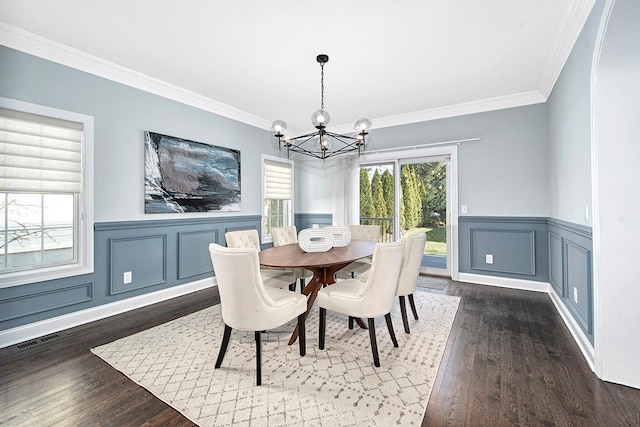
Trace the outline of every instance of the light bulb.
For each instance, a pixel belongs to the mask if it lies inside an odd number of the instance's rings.
[[[326,127],[330,120],[330,116],[329,114],[326,110],[320,109],[313,113],[311,119],[313,126],[317,128],[320,127]]]
[[[318,141],[318,145],[319,149],[323,151],[328,150],[331,148],[331,141],[329,137],[325,135],[321,135]]]
[[[370,120],[366,118],[360,118],[355,122],[354,127],[355,130],[360,132],[368,130],[371,126],[372,124]]]
[[[285,122],[281,120],[277,120],[272,123],[271,127],[271,131],[277,136],[282,136],[286,130],[287,126]]]

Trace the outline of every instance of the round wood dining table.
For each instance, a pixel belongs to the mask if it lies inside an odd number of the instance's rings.
[[[374,253],[376,242],[364,240],[352,240],[346,247],[335,247],[325,252],[305,252],[296,243],[270,248],[259,252],[260,264],[268,267],[291,268],[304,268],[313,272],[313,276],[301,292],[308,297],[306,317],[314,303],[318,292],[323,285],[330,285],[336,283],[335,274],[341,269],[358,259],[370,256]],[[297,325],[289,341],[289,345],[293,344],[299,335]],[[360,327],[367,328],[360,319],[356,319]]]

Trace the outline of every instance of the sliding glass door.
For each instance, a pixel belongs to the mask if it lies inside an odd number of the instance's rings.
[[[450,276],[449,257],[450,228],[448,222],[449,203],[447,177],[449,161],[448,157],[435,157],[431,158],[411,159],[400,159],[400,190],[399,223],[402,236],[420,232],[426,232],[427,237],[422,264],[424,272],[436,275]]]
[[[409,158],[397,158],[392,161],[370,162],[362,163],[360,169],[360,224],[380,224],[382,232],[381,241],[392,241],[398,238],[423,231],[427,233],[427,242],[425,246],[422,267],[422,273],[451,277],[451,225],[452,187],[450,179],[451,164],[449,155]]]

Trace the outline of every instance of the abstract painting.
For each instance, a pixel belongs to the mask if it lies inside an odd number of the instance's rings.
[[[240,151],[146,131],[145,132],[145,213],[172,213],[230,211],[239,211],[241,195]]]

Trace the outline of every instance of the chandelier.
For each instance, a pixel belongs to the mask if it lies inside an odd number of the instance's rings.
[[[274,121],[271,127],[271,131],[278,140],[279,148],[284,146],[287,150],[287,157],[292,152],[298,153],[318,158],[324,159],[358,150],[358,155],[365,147],[367,132],[371,126],[371,121],[366,118],[361,118],[354,123],[355,133],[352,135],[340,134],[327,131],[326,127],[330,120],[330,115],[324,108],[324,66],[330,58],[325,54],[319,54],[316,59],[321,68],[321,98],[320,109],[314,112],[311,117],[311,122],[317,130],[308,134],[292,137],[286,134],[287,126],[285,122],[281,120]]]

